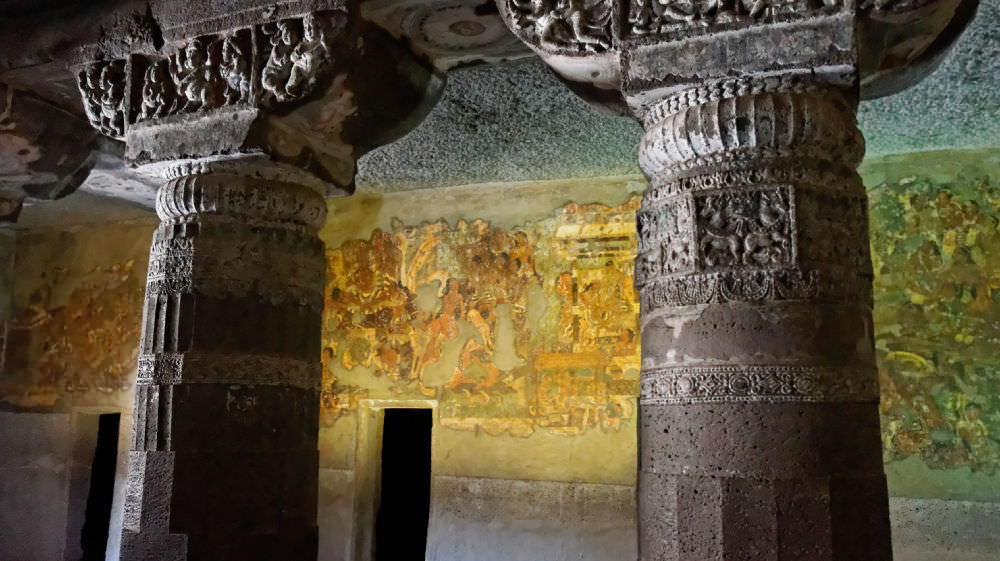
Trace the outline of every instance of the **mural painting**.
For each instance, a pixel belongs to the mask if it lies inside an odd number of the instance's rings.
[[[1000,186],[983,176],[944,183],[917,176],[887,181],[869,191],[875,283],[875,330],[882,398],[881,406],[885,461],[899,460],[916,455],[932,469],[967,468],[993,474],[1000,465],[1000,229]]]
[[[140,256],[139,266],[133,257],[79,271],[72,270],[52,262],[35,278],[16,278],[15,282],[32,284],[26,291],[28,301],[14,304],[13,314],[6,324],[3,375],[0,379],[0,401],[10,406],[30,408],[69,405],[117,404],[121,395],[132,387],[136,366],[145,274]]]
[[[515,225],[497,226],[481,219],[439,220],[409,226],[397,221],[363,239],[352,239],[329,246],[322,358],[321,424],[329,428],[356,409],[361,398],[437,399],[441,425],[455,430],[524,437],[541,431],[559,436],[621,429],[634,420],[639,368],[638,306],[633,289],[634,219],[638,196],[621,205],[567,204]],[[899,171],[869,189],[875,283],[875,331],[881,387],[884,452],[887,463],[914,457],[933,470],[964,468],[995,475],[1000,460],[1000,186],[987,175],[943,174],[900,178]],[[129,402],[140,326],[148,225],[139,236],[102,233],[19,236],[10,313],[5,328],[0,407],[36,408]]]
[[[351,240],[329,250],[324,331],[323,423],[328,427],[365,397],[438,398],[441,424],[456,430],[527,436],[540,429],[557,434],[577,434],[591,429],[618,430],[624,420],[634,417],[639,365],[637,322],[638,306],[633,289],[634,218],[638,197],[620,206],[568,204],[549,218],[508,230],[480,220],[459,220],[453,227],[443,220],[411,227],[395,222],[391,232],[376,230],[368,240]]]

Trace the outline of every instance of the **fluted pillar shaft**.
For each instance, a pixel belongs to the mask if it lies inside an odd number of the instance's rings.
[[[157,211],[161,221],[152,242],[140,354],[121,552],[122,561],[161,560],[271,559],[313,561],[317,554],[316,501],[318,469],[317,446],[320,330],[325,267],[323,245],[316,235],[326,216],[324,199],[308,187],[223,173],[194,173],[177,170],[157,194]]]
[[[683,91],[655,104],[646,115],[639,162],[650,183],[638,215],[639,250],[635,280],[641,296],[642,355],[639,493],[640,559],[660,561],[884,561],[891,558],[886,487],[881,458],[871,313],[872,302],[866,195],[856,170],[865,149],[856,125],[854,93],[812,82],[807,75],[726,80]]]

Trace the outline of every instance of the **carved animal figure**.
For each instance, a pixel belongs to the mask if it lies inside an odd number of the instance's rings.
[[[780,264],[787,260],[788,254],[789,238],[783,231],[783,227],[787,222],[787,211],[785,197],[781,191],[768,192],[760,192],[758,204],[758,216],[757,227],[746,235],[743,242],[744,247],[743,260],[744,264],[750,264],[762,266]]]

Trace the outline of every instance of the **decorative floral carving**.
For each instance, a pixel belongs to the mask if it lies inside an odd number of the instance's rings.
[[[504,7],[511,26],[524,39],[538,46],[560,51],[581,52],[598,52],[610,49],[612,45],[612,35],[611,28],[614,11],[614,3],[610,0],[505,0]]]
[[[810,15],[838,9],[841,5],[841,0],[631,0],[629,8],[629,27],[632,35],[643,35],[675,32],[687,29],[700,29],[708,26],[734,24],[745,22],[768,22]]]
[[[871,306],[871,277],[855,270],[831,268],[827,270],[815,269],[806,271],[791,268],[778,270],[733,270],[676,277],[640,279],[638,269],[636,275],[636,283],[640,288],[642,305],[644,310],[725,302],[754,302],[800,300],[851,300],[864,302]]]
[[[85,111],[90,123],[104,134],[114,137],[124,137],[125,123],[125,61],[119,60],[108,62],[102,62],[91,65],[81,70],[78,75],[78,85],[83,97]]]
[[[807,401],[812,402],[877,401],[879,394],[876,374],[873,367],[853,366],[836,368],[832,367],[770,365],[766,366],[682,366],[643,370],[640,385],[640,402],[645,405],[715,402],[763,401]]]

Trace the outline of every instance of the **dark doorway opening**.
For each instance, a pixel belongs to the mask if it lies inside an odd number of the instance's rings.
[[[425,557],[430,501],[431,445],[432,413],[430,409],[386,409],[382,434],[380,503],[376,514],[374,556],[376,561],[423,561]]]
[[[120,414],[103,414],[99,416],[97,442],[93,459],[83,527],[81,533],[82,561],[103,561],[105,558],[114,490],[118,445]]]

